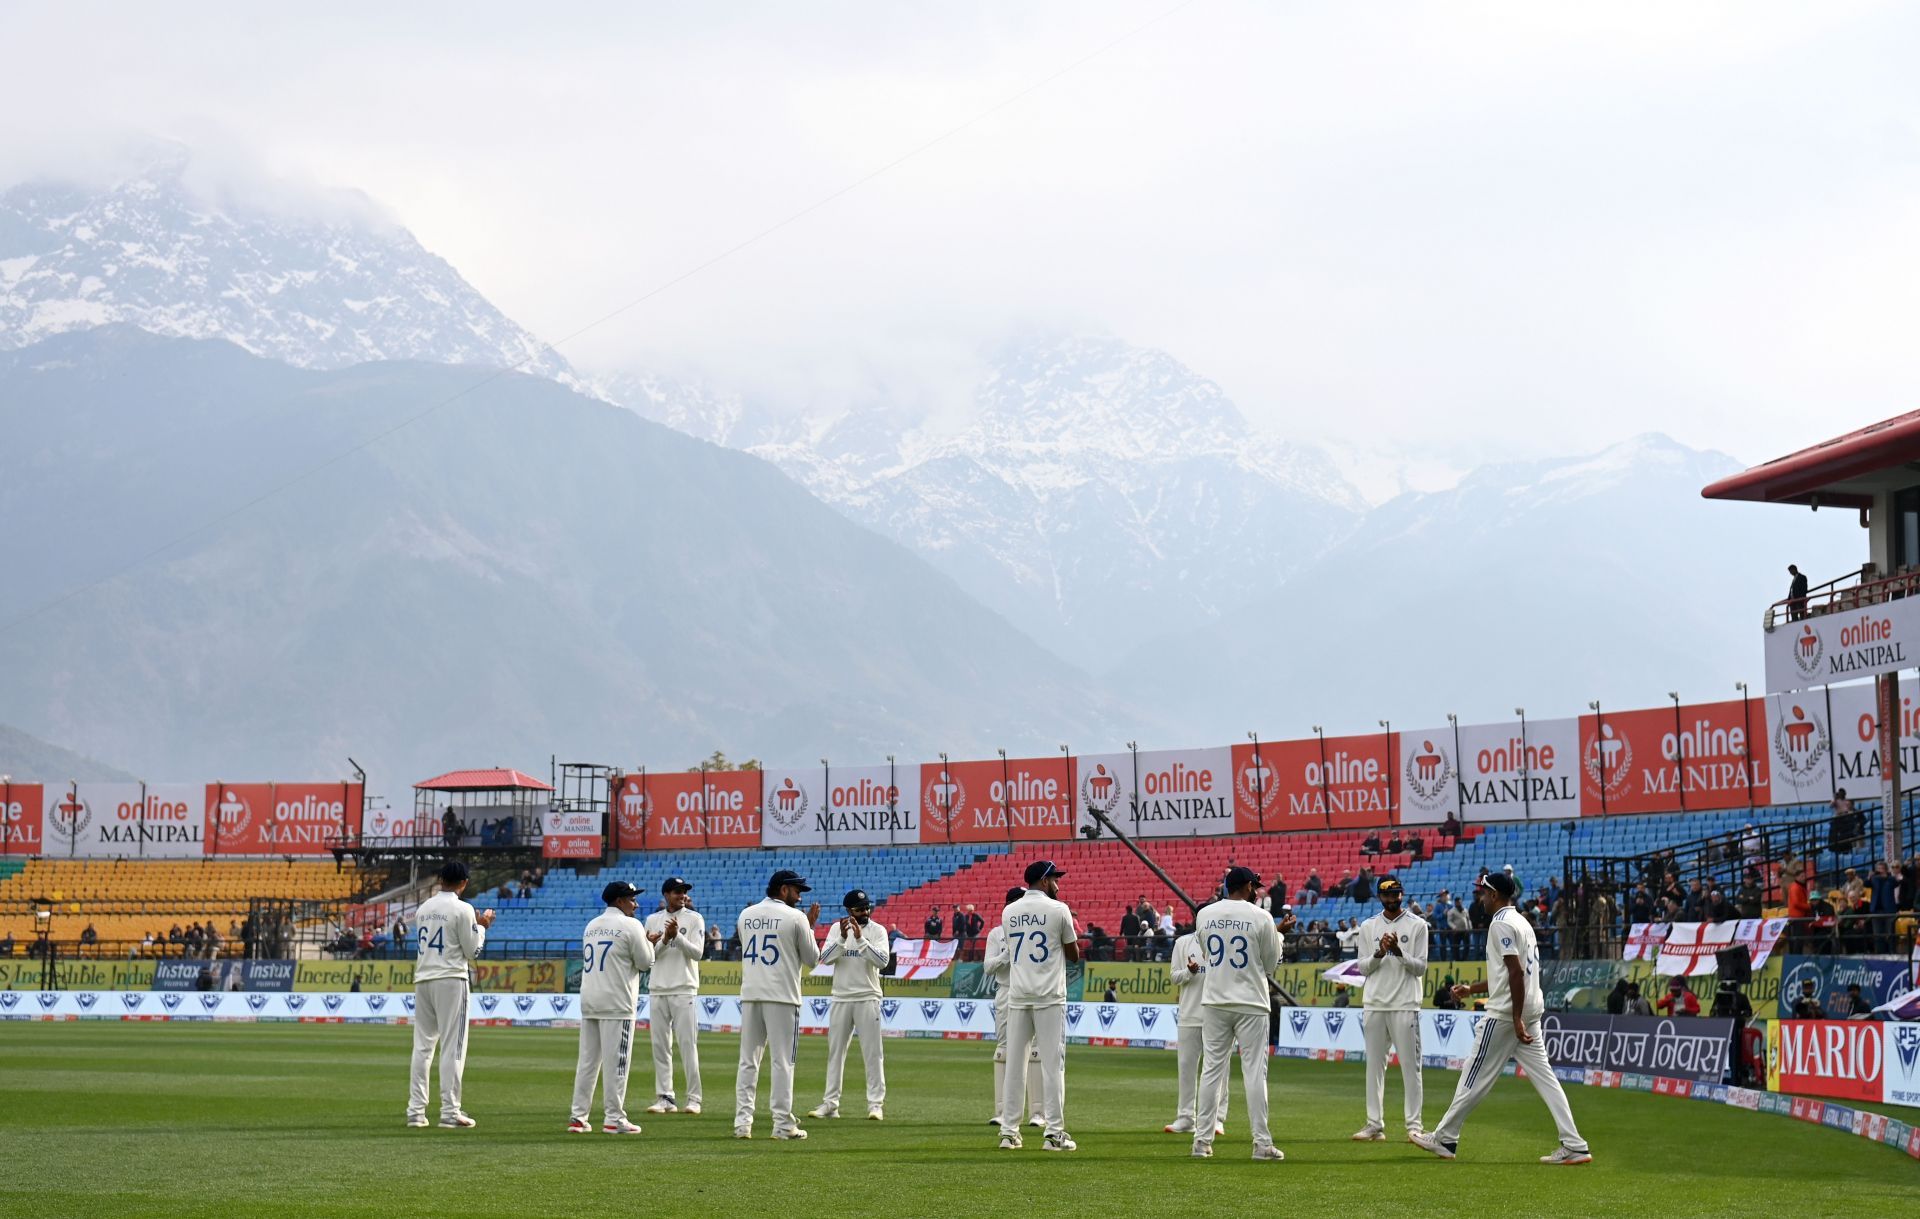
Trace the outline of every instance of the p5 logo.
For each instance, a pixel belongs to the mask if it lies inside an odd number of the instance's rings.
[[[822,998],[814,998],[809,1001],[809,1009],[816,1020],[824,1019],[828,1014],[831,1005],[830,1000]]]
[[[203,1008],[206,1012],[213,1012],[221,1006],[222,996],[218,994],[203,994],[198,997]]]
[[[1434,1020],[1435,1029],[1443,1045],[1450,1044],[1457,1021],[1456,1015],[1450,1012],[1442,1012],[1435,1015]]]
[[[900,1007],[899,1001],[882,999],[881,1010],[884,1021],[892,1021],[896,1016]]]
[[[1903,1023],[1895,1027],[1893,1033],[1897,1059],[1905,1076],[1912,1077],[1920,1063],[1920,1025]]]
[[[182,996],[170,993],[161,995],[161,1000],[163,1007],[170,1011],[176,1010],[180,1005],[182,1001]]]
[[[336,1012],[342,1007],[344,1000],[342,995],[330,993],[323,996],[322,1001],[324,1007],[330,1012]]]
[[[285,997],[286,1004],[290,1011],[297,1013],[301,1011],[308,1001],[307,996],[298,994],[289,993]]]
[[[1068,1004],[1066,1013],[1069,1029],[1076,1028],[1083,1015],[1083,1006],[1079,1004]]]
[[[17,1005],[20,995],[15,992],[0,992],[0,1010],[11,1010]]]
[[[956,1002],[955,1009],[961,1021],[965,1023],[970,1023],[977,1008],[974,1002],[965,1000]]]
[[[1296,1039],[1304,1036],[1311,1019],[1311,1013],[1304,1009],[1295,1008],[1289,1010],[1289,1024]]]
[[[135,1012],[143,1005],[144,995],[134,992],[123,992],[120,997],[123,1004],[129,1012]]]
[[[924,1022],[930,1025],[936,1022],[941,1013],[943,1003],[938,1000],[923,1000],[920,1004],[920,1009]]]
[[[490,1014],[497,1009],[499,1002],[498,996],[492,995],[483,995],[478,998],[479,1005],[483,1011]]]
[[[522,995],[514,998],[514,1006],[523,1016],[530,1012],[534,1004],[534,997]]]
[[[377,1013],[383,1010],[387,1003],[387,996],[382,994],[370,994],[365,996],[366,1002],[370,1011]],[[407,995],[403,999],[406,1010],[412,1012],[415,1007],[415,1000],[413,995]]]
[[[1110,1029],[1117,1018],[1118,1012],[1117,1004],[1099,1004],[1096,1010],[1097,1019],[1103,1029]]]
[[[99,994],[91,992],[86,992],[77,996],[76,1001],[83,1011],[91,1011],[99,999]]]
[[[1139,1008],[1139,1020],[1144,1030],[1150,1031],[1155,1025],[1160,1014],[1160,1008],[1148,1005]]]
[[[722,1005],[720,999],[711,997],[704,997],[701,1001],[702,1009],[709,1019],[716,1017],[721,1009]]]
[[[267,1001],[267,996],[259,994],[250,994],[246,996],[246,1004],[253,1012],[258,1013],[263,1009]]]
[[[555,1015],[563,1015],[571,1005],[571,996],[550,996],[548,1000],[551,1012]]]
[[[36,1000],[43,1010],[50,1010],[59,1002],[59,994],[52,992],[38,992],[36,996]]]
[[[1324,1025],[1330,1038],[1337,1039],[1347,1018],[1343,1012],[1330,1010],[1324,1013]]]

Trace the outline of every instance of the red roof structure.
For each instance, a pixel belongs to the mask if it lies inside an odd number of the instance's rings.
[[[1702,490],[1704,498],[1850,508],[1871,508],[1874,491],[1909,486],[1916,478],[1907,464],[1920,461],[1920,409],[1881,421],[1717,481]]]
[[[553,791],[552,786],[517,770],[508,768],[458,770],[414,784],[416,791],[476,792],[483,791],[519,790]]]

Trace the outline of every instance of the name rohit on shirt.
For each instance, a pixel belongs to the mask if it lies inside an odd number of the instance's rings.
[[[741,925],[752,931],[760,931],[779,930],[782,925],[782,921],[776,917],[764,916],[754,916],[744,919]]]

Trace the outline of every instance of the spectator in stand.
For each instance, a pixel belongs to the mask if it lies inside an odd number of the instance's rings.
[[[444,812],[442,820],[443,843],[450,853],[457,847],[462,834],[461,822],[449,805]]]
[[[1547,907],[1551,908],[1557,905],[1561,898],[1564,886],[1561,878],[1550,876],[1546,887],[1541,895]]]
[[[1736,916],[1733,906],[1725,898],[1720,889],[1714,888],[1708,891],[1705,905],[1706,915],[1705,921],[1713,923],[1732,921]]]
[[[706,936],[705,959],[724,959],[724,938],[718,923],[709,924]]]
[[[1752,823],[1748,823],[1743,829],[1740,842],[1742,863],[1749,868],[1757,868],[1763,859],[1763,846],[1760,834]]]
[[[923,923],[923,934],[925,939],[930,942],[942,939],[944,924],[937,904],[930,911]]]
[[[1611,958],[1618,955],[1616,941],[1622,929],[1617,925],[1618,909],[1613,898],[1605,888],[1595,885],[1590,900],[1586,902],[1585,922],[1588,949],[1591,956]]]
[[[1461,835],[1461,826],[1454,813],[1449,811],[1442,825],[1440,832],[1442,837],[1457,840]]]
[[[1399,854],[1403,849],[1403,842],[1399,830],[1395,829],[1390,832],[1385,851],[1389,854]]]
[[[1654,1005],[1658,1012],[1663,1015],[1697,1017],[1700,1013],[1700,1005],[1697,996],[1689,989],[1681,978],[1675,977],[1671,982],[1667,994]]]
[[[89,922],[83,930],[80,939],[82,944],[90,946],[97,944],[98,940],[98,934],[93,924]]]
[[[1610,1016],[1619,1016],[1625,1014],[1629,982],[1625,977],[1617,979],[1606,1000],[1606,1010]]]
[[[1631,1016],[1645,1016],[1649,1017],[1653,1015],[1652,1007],[1642,993],[1638,982],[1628,982],[1624,1014]]]
[[[1553,909],[1552,918],[1554,933],[1547,943],[1554,957],[1583,958],[1591,955],[1582,932],[1582,928],[1578,918],[1578,903],[1571,901],[1562,901]]]
[[[1862,995],[1859,983],[1850,983],[1847,988],[1843,1017],[1851,1019],[1861,1019],[1872,1018],[1873,1004]]]
[[[1150,932],[1152,928],[1157,922],[1157,912],[1145,896],[1141,895],[1136,899],[1135,912],[1142,924],[1143,932]]]
[[[1788,598],[1788,620],[1795,621],[1807,617],[1807,602],[1809,590],[1808,577],[1798,569],[1797,565],[1790,564],[1788,568],[1790,579]]]
[[[1137,942],[1142,932],[1142,924],[1138,914],[1134,908],[1127,908],[1120,919],[1119,926],[1120,935],[1130,946]]]
[[[1455,960],[1467,960],[1474,918],[1465,907],[1467,903],[1463,900],[1456,900],[1451,904],[1448,914],[1450,957]]]
[[[1106,983],[1106,988],[1103,997],[1103,1001],[1110,1004],[1117,1003],[1119,999],[1114,981],[1110,980]]]
[[[1362,905],[1368,904],[1372,901],[1373,889],[1373,876],[1371,868],[1362,868],[1349,888],[1349,897],[1354,901]]]
[[[1351,920],[1341,920],[1336,939],[1342,959],[1357,956],[1358,927],[1354,926]]]
[[[1276,876],[1271,889],[1261,889],[1255,904],[1261,909],[1270,913],[1274,910],[1275,900],[1274,893],[1278,892],[1281,896],[1278,900],[1284,904],[1285,896],[1289,891],[1282,877]]]
[[[1799,995],[1795,997],[1792,1008],[1792,1019],[1823,1019],[1826,1014],[1822,1008],[1816,990],[1816,983],[1810,979],[1802,982]]]
[[[1462,959],[1474,959],[1479,957],[1485,952],[1485,937],[1490,918],[1482,903],[1478,901],[1473,901],[1469,915],[1472,929],[1471,943],[1468,951],[1472,956]],[[1483,868],[1482,875],[1486,874]]]
[[[1426,857],[1424,840],[1419,831],[1412,831],[1407,836],[1405,847],[1411,862],[1422,862]]]
[[[143,953],[150,952],[157,942],[152,932],[147,932],[143,938],[140,946]],[[3,955],[11,955],[11,939],[10,934],[5,946],[7,951]]]
[[[1905,912],[1915,911],[1920,901],[1920,855],[1901,866],[1899,882],[1896,891],[1896,901],[1898,910]]]
[[[1299,895],[1297,900],[1305,904],[1318,904],[1322,894],[1323,886],[1316,868],[1310,867],[1308,877]]]
[[[1512,864],[1510,863],[1504,865],[1502,870],[1508,878],[1515,882],[1515,892],[1517,893],[1522,891],[1520,879],[1516,874]]]
[[[1352,876],[1343,870],[1340,877],[1332,887],[1326,891],[1330,897],[1340,898],[1347,897],[1353,881]]]
[[[1763,898],[1759,882],[1759,874],[1755,869],[1749,868],[1737,893],[1734,903],[1738,917],[1742,919],[1760,919],[1763,915]]]
[[[1335,1008],[1351,1008],[1351,1000],[1348,987],[1341,985],[1336,987],[1335,993],[1331,1006]]]
[[[1643,924],[1652,922],[1654,913],[1653,898],[1645,882],[1641,881],[1637,883],[1629,901],[1629,918],[1632,923]]]
[[[1829,827],[1829,851],[1837,857],[1845,855],[1853,850],[1862,819],[1844,789],[1838,789],[1831,802],[1832,816]]]
[[[978,960],[982,958],[986,921],[973,904],[969,904],[966,909],[969,960]]]
[[[1846,868],[1845,873],[1845,879],[1841,887],[1841,891],[1848,907],[1857,906],[1866,893],[1866,886],[1854,868]]]
[[[1899,909],[1897,897],[1898,883],[1884,861],[1876,861],[1867,882],[1868,898],[1868,911],[1872,924],[1873,950],[1877,952],[1891,952],[1895,950],[1894,918]]]
[[[1363,839],[1360,849],[1360,854],[1364,856],[1376,856],[1382,853],[1381,841],[1377,831],[1369,831]]]
[[[1454,979],[1452,975],[1447,975],[1442,980],[1440,985],[1434,993],[1433,1000],[1435,1008],[1441,1010],[1458,1010],[1460,1006],[1459,1000],[1453,995]]]

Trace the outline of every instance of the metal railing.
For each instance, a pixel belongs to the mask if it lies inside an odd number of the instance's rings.
[[[1785,597],[1768,606],[1763,621],[1764,628],[1770,631],[1782,623],[1838,612],[1846,612],[1865,606],[1902,598],[1920,591],[1920,569],[1907,569],[1888,576],[1868,575],[1873,569],[1869,566],[1810,587],[1805,598]]]

